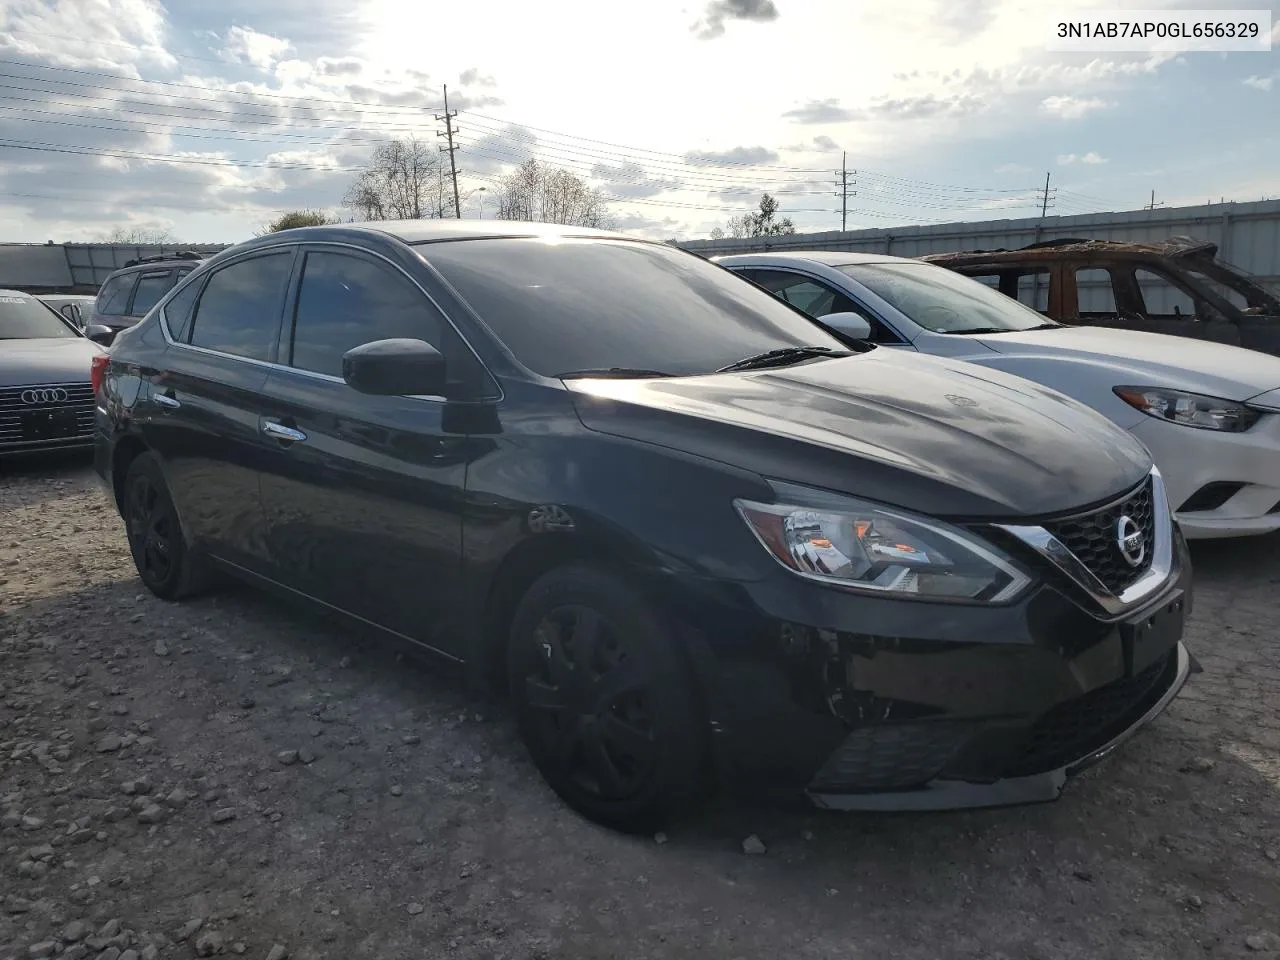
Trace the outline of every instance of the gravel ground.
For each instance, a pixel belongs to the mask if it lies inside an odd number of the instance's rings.
[[[82,460],[0,469],[0,794],[0,960],[53,956],[115,960],[243,954],[251,958],[785,958],[1165,958],[1280,955],[1280,647],[1276,640],[1280,538],[1196,547],[1199,593],[1188,640],[1206,668],[1165,716],[1113,758],[1081,777],[1056,805],[949,815],[850,816],[722,802],[665,837],[631,839],[594,827],[565,809],[535,775],[505,717],[484,717],[458,691],[457,679],[243,588],[175,607],[145,594],[129,561],[120,523]]]

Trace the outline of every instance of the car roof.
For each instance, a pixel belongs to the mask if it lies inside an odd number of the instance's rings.
[[[540,237],[562,236],[631,240],[638,239],[609,230],[533,222],[505,221],[500,220],[413,219],[355,223],[325,226],[299,227],[267,235],[261,239],[288,237],[301,239],[311,237],[320,238],[327,235],[358,233],[377,233],[389,235],[409,244],[414,244],[463,239]]]
[[[1072,238],[1062,238],[1030,244],[1018,249],[975,250],[925,255],[920,259],[942,266],[955,267],[1004,262],[1015,263],[1052,262],[1062,259],[1085,259],[1093,261],[1149,260],[1155,258],[1216,257],[1217,245],[1210,241],[1202,241],[1187,237],[1172,237],[1165,241],[1136,242]]]
[[[888,263],[913,262],[908,258],[852,251],[830,251],[817,250],[809,251],[767,252],[713,257],[713,262],[722,263],[744,262],[749,258],[756,261],[769,260],[783,262],[809,262],[832,266],[840,266],[871,263]]]

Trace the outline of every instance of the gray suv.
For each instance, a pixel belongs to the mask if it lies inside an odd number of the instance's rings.
[[[137,323],[178,281],[186,276],[203,262],[203,255],[192,252],[185,252],[129,260],[124,267],[108,276],[99,291],[88,323],[110,327],[112,339],[116,333]]]

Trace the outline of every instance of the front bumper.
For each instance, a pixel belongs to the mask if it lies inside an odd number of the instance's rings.
[[[1175,649],[1149,668],[1146,676],[1124,678],[1061,705],[1016,733],[994,760],[1010,774],[977,782],[948,774],[947,765],[983,735],[973,725],[961,724],[938,735],[925,724],[854,731],[807,788],[808,797],[819,807],[837,810],[944,810],[1046,802],[1058,799],[1069,778],[1105,758],[1163,712],[1184,686],[1192,670],[1192,659],[1180,641]],[[890,785],[880,790],[867,788],[877,774],[890,777]],[[908,769],[913,753],[923,761],[914,773]],[[916,779],[917,785],[895,790],[894,778],[899,784]],[[892,755],[887,764],[882,756],[887,745]]]
[[[1069,776],[1106,756],[1162,712],[1183,686],[1194,662],[1180,640],[1192,602],[1190,561],[1184,538],[1166,521],[1167,547],[1159,551],[1168,572],[1148,594],[1119,611],[1107,608],[1032,550],[1017,557],[1041,575],[1041,584],[1015,603],[1003,606],[967,606],[879,598],[816,585],[785,573],[750,584],[704,584],[696,595],[684,595],[681,619],[691,628],[686,647],[703,683],[720,782],[739,788],[806,794],[819,806],[834,809],[895,810],[959,808],[1045,801],[1057,798]]]
[[[1280,530],[1280,414],[1268,414],[1244,434],[1197,429],[1147,418],[1130,431],[1149,448],[1164,477],[1174,514],[1187,539],[1221,538],[1264,534]],[[1213,497],[1211,509],[1196,509],[1192,497],[1199,492],[1215,489],[1232,492],[1222,503]]]

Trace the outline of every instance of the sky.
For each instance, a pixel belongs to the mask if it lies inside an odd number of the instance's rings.
[[[93,241],[119,230],[160,230],[186,242],[236,242],[287,210],[309,207],[350,218],[342,198],[378,143],[409,136],[438,143],[445,84],[455,117],[463,216],[494,216],[497,183],[515,164],[531,158],[572,172],[606,195],[615,227],[652,238],[702,238],[771,192],[801,232],[840,229],[844,204],[849,229],[1040,215],[1048,174],[1048,215],[1136,209],[1151,201],[1164,206],[1280,196],[1280,25],[1272,53],[1050,53],[1042,0],[559,0],[471,0],[462,4],[397,0],[0,0],[0,242]],[[1267,8],[1280,24],[1280,1],[1076,0],[1069,8]],[[838,196],[844,167],[848,197]]]

